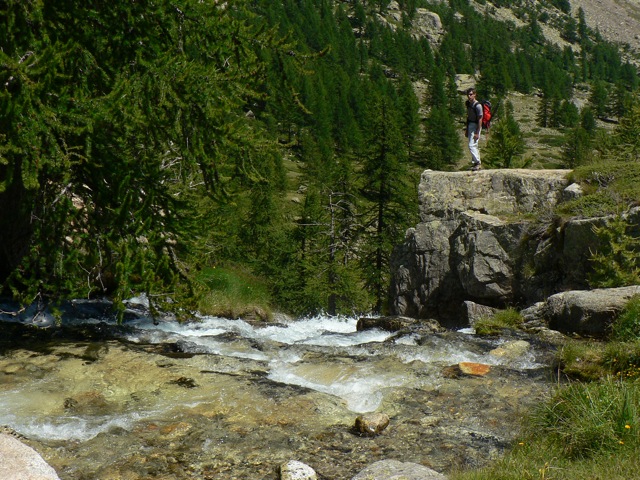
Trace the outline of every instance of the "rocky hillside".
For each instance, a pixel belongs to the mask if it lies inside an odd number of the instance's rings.
[[[622,44],[628,44],[630,48],[633,52],[640,52],[640,2],[628,0],[575,0],[571,2],[573,12],[577,12],[580,7],[584,10],[587,23],[593,28],[599,30],[603,37],[611,41]]]

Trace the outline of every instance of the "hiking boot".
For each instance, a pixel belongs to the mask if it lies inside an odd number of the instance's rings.
[[[472,171],[479,171],[481,169],[481,165],[478,163],[479,164],[475,164],[469,169]]]

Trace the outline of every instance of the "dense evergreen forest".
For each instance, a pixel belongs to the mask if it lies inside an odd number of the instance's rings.
[[[460,136],[464,111],[455,76],[475,74],[481,95],[492,98],[499,114],[487,158],[490,165],[509,167],[523,148],[518,125],[511,119],[509,102],[500,102],[510,92],[539,95],[539,109],[530,118],[541,126],[561,129],[566,135],[565,166],[574,167],[590,158],[599,119],[619,119],[630,113],[638,83],[637,70],[618,47],[607,42],[587,25],[581,11],[574,17],[568,0],[528,1],[327,0],[149,1],[1,0],[0,53],[0,278],[3,293],[24,303],[109,295],[120,312],[123,299],[144,291],[156,306],[204,307],[200,299],[226,283],[224,275],[249,275],[268,290],[267,297],[273,306],[293,313],[385,311],[391,251],[417,219],[416,185],[422,168],[457,170],[464,153]],[[427,10],[438,15],[443,27],[437,38],[415,35],[417,23]],[[589,105],[580,110],[570,101],[576,85],[589,85]],[[550,25],[562,34],[564,49],[545,40],[541,25]],[[522,25],[497,21],[495,9],[509,5]],[[413,87],[419,82],[428,86],[423,92]]]

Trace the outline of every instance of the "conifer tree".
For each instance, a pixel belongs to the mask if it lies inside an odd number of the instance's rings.
[[[397,243],[414,215],[414,206],[407,168],[407,155],[402,140],[399,117],[394,105],[384,96],[379,96],[372,102],[371,119],[369,130],[369,147],[365,153],[361,175],[363,179],[362,194],[368,205],[363,214],[363,232],[367,237],[360,259],[366,275],[366,284],[374,299],[373,311],[380,313],[385,307],[389,260],[393,246]]]
[[[420,119],[419,116],[419,103],[414,90],[413,85],[408,76],[403,75],[398,85],[398,107],[400,111],[401,119],[401,132],[405,146],[410,157],[415,153],[417,137],[419,132]]]
[[[591,137],[585,129],[579,126],[577,126],[569,130],[565,135],[562,151],[562,159],[568,168],[574,168],[579,165],[584,165],[591,159]]]
[[[462,156],[462,149],[460,141],[460,130],[456,124],[456,120],[445,106],[436,106],[431,109],[425,123],[425,137],[424,160],[420,163],[428,168],[439,170],[448,170],[455,166]]]
[[[483,162],[490,166],[500,168],[513,168],[518,160],[525,151],[525,144],[524,137],[517,122],[513,117],[513,105],[509,102],[507,102],[500,118],[492,127],[483,156]]]
[[[636,102],[626,116],[620,119],[620,123],[615,129],[614,134],[615,148],[609,154],[619,160],[638,161],[640,158],[640,105]]]
[[[589,105],[598,119],[599,118],[604,118],[608,112],[609,94],[607,87],[604,81],[598,81],[593,84],[589,98]]]
[[[1,159],[16,176],[2,178],[6,192],[18,192],[20,210],[36,221],[21,233],[27,248],[2,267],[4,285],[27,302],[36,295],[45,297],[88,296],[110,292],[116,304],[136,291],[153,294],[172,289],[179,275],[186,276],[178,257],[195,236],[194,212],[189,210],[186,189],[195,189],[221,201],[269,180],[276,160],[258,117],[265,69],[258,53],[265,49],[282,56],[290,49],[254,21],[241,1],[231,9],[192,0],[182,0],[179,7],[147,1],[114,4],[107,8],[87,9],[83,2],[73,0],[61,3],[28,3],[12,1],[4,3],[10,21],[4,24],[0,36],[8,41],[0,52],[4,84],[0,93],[5,113],[3,130],[6,140]],[[246,116],[250,104],[255,116]]]

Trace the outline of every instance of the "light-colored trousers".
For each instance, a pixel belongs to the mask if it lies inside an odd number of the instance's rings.
[[[472,163],[479,165],[481,162],[479,149],[478,145],[480,138],[482,132],[480,130],[480,136],[479,134],[478,139],[474,139],[474,133],[477,128],[477,124],[472,122],[468,124],[467,131],[468,147],[472,157]]]

